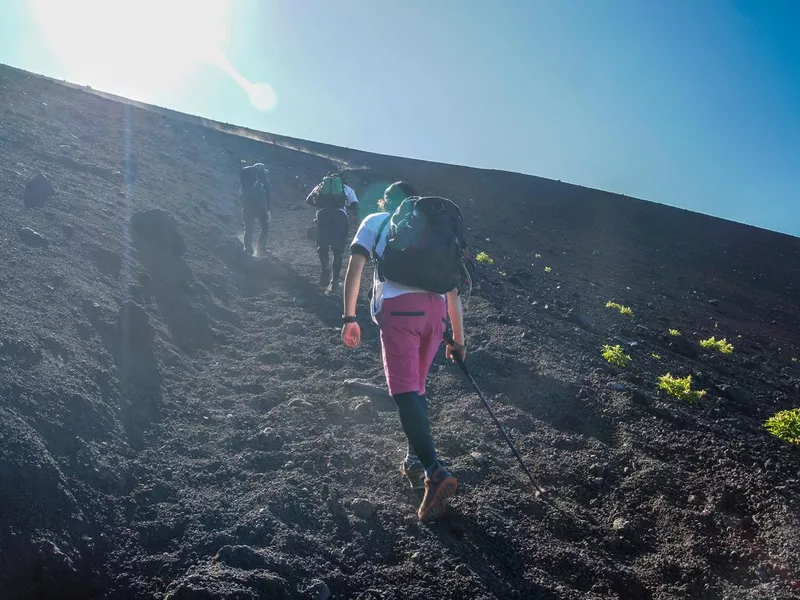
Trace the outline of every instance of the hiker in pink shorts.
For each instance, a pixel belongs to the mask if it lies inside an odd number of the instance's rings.
[[[355,316],[363,266],[371,258],[377,259],[370,310],[373,321],[380,327],[383,363],[389,392],[397,404],[402,426],[408,441],[408,452],[400,468],[414,488],[424,488],[425,493],[417,515],[423,521],[440,518],[457,488],[457,481],[437,456],[427,414],[426,381],[430,367],[442,341],[448,313],[452,324],[454,345],[446,345],[446,357],[452,359],[456,351],[465,357],[462,306],[457,284],[449,287],[454,262],[448,251],[450,218],[438,207],[439,214],[428,218],[423,214],[425,206],[449,203],[458,210],[450,201],[436,198],[418,198],[410,184],[397,181],[387,189],[378,204],[383,212],[368,215],[362,222],[351,245],[351,255],[345,278],[342,341],[348,348],[356,348],[360,343],[360,329]],[[419,205],[408,222],[416,223],[416,231],[427,231],[426,235],[413,240],[423,254],[414,257],[410,264],[402,264],[408,255],[400,256],[395,246],[403,235],[403,224],[393,228],[389,219],[396,219],[388,209],[408,198],[402,207]],[[436,293],[407,283],[425,276],[427,264],[438,266],[445,276],[426,288],[440,288]],[[437,235],[447,238],[443,243],[430,245],[430,240]],[[384,270],[396,275],[403,283],[382,275]],[[439,275],[435,270],[428,269],[429,280]],[[457,214],[460,227],[460,210]]]

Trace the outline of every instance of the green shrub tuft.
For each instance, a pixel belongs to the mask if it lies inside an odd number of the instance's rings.
[[[604,345],[601,355],[609,363],[618,367],[625,367],[631,360],[631,356],[625,355],[620,345],[616,345],[614,346]]]
[[[765,422],[764,427],[773,435],[784,441],[791,443],[800,445],[800,407],[794,409],[781,411],[772,416]]]
[[[689,375],[683,378],[677,378],[668,373],[658,378],[658,388],[679,399],[691,402],[695,402],[707,394],[706,390],[691,390],[691,376]]]

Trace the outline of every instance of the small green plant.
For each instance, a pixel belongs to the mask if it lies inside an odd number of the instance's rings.
[[[608,363],[618,367],[625,367],[631,360],[631,356],[625,355],[620,345],[611,346],[607,345],[603,345],[602,356]]]
[[[544,269],[544,271],[549,273],[550,272],[552,271],[551,267],[547,266],[545,266]]]
[[[653,359],[660,360],[661,356],[656,353],[651,353],[651,356]]]
[[[773,435],[784,441],[791,443],[800,445],[800,407],[794,409],[781,411],[772,416],[765,422],[764,427]]]
[[[623,315],[627,315],[633,318],[634,314],[630,307],[624,306],[614,302],[608,301],[605,306],[608,308],[616,309]]]
[[[504,271],[499,271],[499,273],[503,278],[507,277],[507,273]]]
[[[669,329],[668,331],[669,335],[674,337],[679,336],[681,335],[680,331],[676,329]]]
[[[540,259],[542,258],[542,255],[540,253],[536,253],[535,256],[535,258]]]
[[[796,357],[792,357],[791,360],[791,362],[796,363],[798,362],[798,358]]]
[[[485,252],[482,251],[477,254],[476,259],[479,263],[486,264],[493,264],[495,260],[488,256]]]
[[[695,402],[707,394],[706,390],[691,390],[691,375],[681,378],[674,377],[668,373],[658,378],[658,388],[663,390],[675,397],[679,399],[691,402]]]
[[[733,352],[734,348],[732,344],[728,343],[726,339],[716,340],[714,336],[713,336],[705,340],[700,340],[700,345],[704,348],[712,348],[716,349],[724,354],[729,354]]]

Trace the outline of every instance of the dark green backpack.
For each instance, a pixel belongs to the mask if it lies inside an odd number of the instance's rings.
[[[443,294],[461,286],[464,273],[464,263],[467,247],[464,235],[463,216],[458,206],[450,200],[442,197],[428,196],[424,197],[411,197],[404,200],[387,221],[388,225],[386,248],[378,259],[378,275],[383,280],[389,280],[405,285],[422,289],[430,292]]]
[[[316,201],[316,206],[321,209],[328,208],[343,208],[346,204],[346,196],[343,178],[338,174],[333,174],[327,176],[322,180]]]

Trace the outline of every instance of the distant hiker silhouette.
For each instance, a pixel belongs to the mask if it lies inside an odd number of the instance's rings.
[[[271,195],[270,184],[266,176],[267,170],[264,164],[256,163],[241,169],[240,176],[239,198],[244,222],[244,249],[248,254],[253,255],[253,229],[256,218],[260,222],[261,230],[256,250],[259,255],[263,255],[271,220]]]

